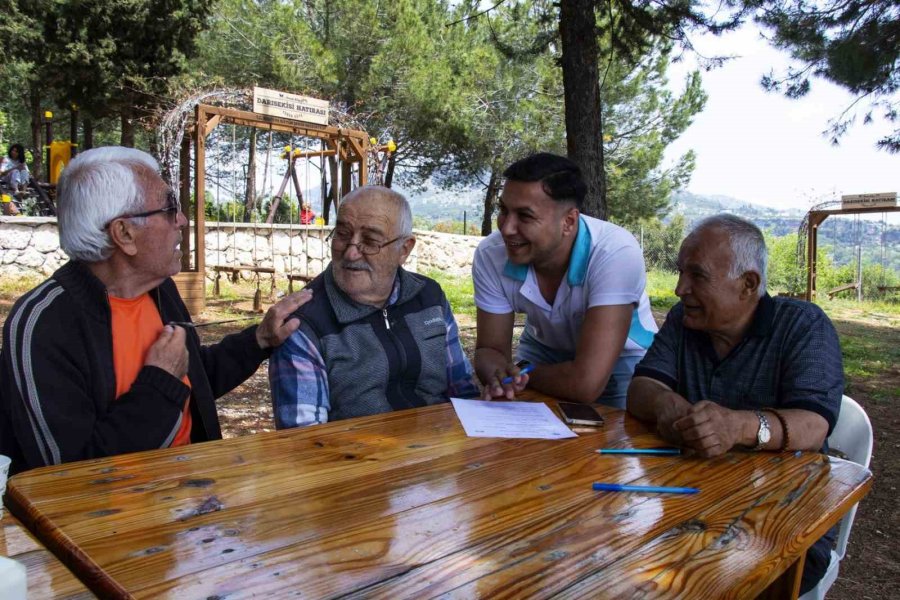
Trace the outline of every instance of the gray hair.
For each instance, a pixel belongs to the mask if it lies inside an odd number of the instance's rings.
[[[407,200],[402,194],[384,186],[372,185],[368,185],[357,188],[351,192],[342,200],[342,204],[356,199],[360,197],[372,195],[376,196],[380,199],[390,202],[398,213],[398,234],[402,238],[396,243],[402,243],[403,239],[408,238],[412,236],[412,224],[413,220],[411,208]]]
[[[767,276],[767,250],[764,237],[760,229],[752,222],[732,214],[720,213],[703,219],[692,229],[691,236],[705,229],[721,229],[728,234],[733,257],[728,277],[736,278],[747,272],[755,272],[760,276],[759,297],[763,296],[766,292]]]
[[[145,204],[145,192],[138,169],[149,169],[158,174],[160,166],[153,157],[143,151],[122,147],[102,147],[81,152],[67,165],[60,178],[58,188],[58,223],[61,249],[72,259],[87,262],[98,262],[109,258],[114,250],[105,226],[112,220],[124,214],[143,211]],[[141,225],[145,220],[137,219],[136,223]]]

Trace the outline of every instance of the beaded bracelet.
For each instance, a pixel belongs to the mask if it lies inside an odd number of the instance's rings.
[[[764,409],[764,411],[772,413],[779,421],[782,427],[782,440],[779,451],[783,452],[789,449],[790,445],[790,435],[787,421],[779,410],[771,408]]]

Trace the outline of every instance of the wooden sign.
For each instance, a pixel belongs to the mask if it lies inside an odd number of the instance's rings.
[[[253,98],[253,109],[255,113],[324,125],[328,125],[329,101],[258,87],[254,87]]]
[[[891,192],[889,193],[878,193],[864,194],[842,195],[842,208],[886,208],[897,207],[897,192]]]

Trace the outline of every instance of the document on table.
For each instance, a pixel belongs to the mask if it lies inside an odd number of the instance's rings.
[[[468,437],[522,438],[539,439],[558,439],[578,437],[544,403],[497,401],[485,401],[451,398],[456,413]]]

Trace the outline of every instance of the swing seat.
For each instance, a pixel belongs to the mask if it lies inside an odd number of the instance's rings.
[[[259,290],[261,281],[260,274],[271,274],[271,280],[270,298],[274,298],[275,288],[275,271],[274,267],[263,267],[251,265],[239,265],[235,266],[219,265],[215,265],[211,268],[216,274],[214,282],[214,296],[218,297],[220,294],[220,279],[223,273],[229,274],[233,283],[237,283],[242,271],[248,271],[254,273],[256,278],[256,296],[259,296],[260,292]],[[254,297],[254,306],[255,310],[259,305],[259,299]]]
[[[304,285],[308,283],[314,279],[314,276],[297,274],[292,273],[288,273],[286,276],[288,280],[288,293],[293,293],[294,289],[294,281],[302,282]]]
[[[859,282],[854,282],[852,283],[846,284],[832,289],[826,292],[830,300],[836,295],[841,292],[849,290],[856,290],[859,286]]]

